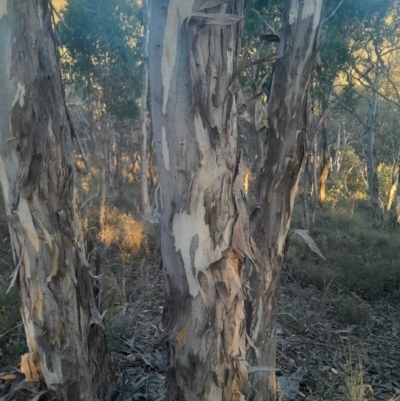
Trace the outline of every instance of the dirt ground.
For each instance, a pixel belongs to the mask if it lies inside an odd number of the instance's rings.
[[[400,400],[400,311],[386,302],[370,305],[355,294],[350,294],[351,299],[358,307],[367,311],[368,320],[361,325],[342,323],[339,307],[341,295],[338,289],[330,288],[323,292],[311,285],[303,286],[286,270],[282,276],[279,300],[277,339],[277,358],[278,376],[280,384],[290,390],[282,400],[346,400],[353,401],[376,400]],[[162,276],[157,262],[144,267],[142,272],[136,272],[132,279],[137,289],[136,299],[129,307],[125,318],[121,318],[119,335],[121,346],[114,356],[118,364],[121,383],[126,383],[125,391],[116,399],[121,400],[129,399],[154,401],[162,399],[164,374],[167,362],[165,345],[163,341],[161,320],[163,299],[162,288]]]
[[[282,400],[340,400],[359,401],[374,400],[391,401],[400,400],[400,310],[383,301],[374,305],[369,304],[355,294],[343,295],[338,288],[328,287],[322,291],[285,270],[282,275],[279,302],[277,336],[277,374],[283,393]],[[117,291],[114,299],[110,294],[118,285],[120,277],[114,273],[116,287],[108,285],[104,289],[112,300],[107,325],[109,340],[116,365],[119,390],[114,401],[132,400],[161,401],[163,397],[165,375],[168,359],[161,321],[163,309],[163,299],[162,277],[158,251],[151,255],[146,251],[139,255],[131,266],[124,266],[124,295]],[[21,386],[23,378],[18,372],[18,368],[14,368],[15,380],[0,380],[0,400],[10,400],[2,397],[10,393],[11,387]],[[366,318],[358,324],[350,324],[343,322],[350,319],[342,313],[351,313],[355,304],[357,312],[364,311]],[[18,400],[31,400],[40,393],[40,386],[25,388],[25,398],[10,398]],[[340,309],[345,296],[351,312]],[[50,393],[34,400],[51,400]]]

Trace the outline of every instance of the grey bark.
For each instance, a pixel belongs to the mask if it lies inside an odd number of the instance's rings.
[[[241,190],[241,161],[237,149],[237,81],[232,79],[238,60],[244,1],[232,1],[210,9],[206,3],[192,0],[152,0],[151,5],[150,72],[152,115],[160,183],[164,208],[161,215],[161,237],[166,299],[164,318],[165,331],[169,334],[171,364],[168,374],[169,384],[166,400],[239,400],[248,390],[248,374],[245,361],[246,349],[244,300],[244,288],[242,280],[243,260],[245,255],[254,259],[247,223],[246,207]]]
[[[65,104],[61,81],[58,55],[51,23],[51,12],[47,0],[30,0],[11,1],[0,0],[0,125],[0,176],[12,243],[15,266],[11,284],[18,283],[20,307],[30,353],[35,369],[48,388],[57,392],[59,400],[109,400],[114,387],[114,374],[101,317],[95,303],[92,283],[86,258],[75,185],[75,160],[71,149],[73,132]]]
[[[284,256],[300,171],[305,153],[305,141],[308,121],[307,112],[308,93],[314,62],[319,50],[319,32],[321,21],[322,0],[302,2],[298,0],[286,0],[285,11],[279,52],[281,56],[276,63],[268,109],[268,125],[269,129],[267,146],[263,169],[258,178],[258,185],[255,209],[251,219],[251,233],[257,244],[264,263],[250,275],[250,292],[247,316],[251,322],[250,329],[254,346],[251,350],[248,358],[251,365],[275,366],[275,353],[277,294],[278,282]],[[276,388],[275,373],[271,371],[260,371],[251,376],[251,381],[256,400],[273,400]]]
[[[169,384],[166,399],[191,401],[272,400],[276,398],[276,383],[274,371],[275,359],[276,292],[304,148],[307,96],[319,29],[322,0],[311,0],[305,5],[298,0],[286,0],[283,37],[273,82],[269,110],[270,137],[258,194],[260,209],[256,208],[252,222],[253,233],[258,241],[262,256],[250,235],[248,219],[242,188],[240,153],[237,148],[237,94],[239,89],[235,74],[238,63],[244,1],[151,0],[150,72],[152,115],[160,183],[164,206],[161,216],[161,241],[166,300],[164,312],[164,330],[169,335],[170,365],[167,375]]]

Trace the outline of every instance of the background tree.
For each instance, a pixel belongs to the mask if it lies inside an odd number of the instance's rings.
[[[267,100],[269,95],[272,79],[273,65],[280,39],[279,35],[282,23],[281,1],[273,0],[252,0],[246,5],[245,20],[245,27],[243,37],[242,66],[248,66],[240,73],[240,80],[242,91],[246,99],[245,103],[251,115],[251,125],[252,135],[247,135],[246,141],[240,141],[245,159],[249,159],[249,163],[253,163],[252,169],[255,176],[260,172],[263,163],[266,138],[267,112]],[[239,121],[244,124],[246,116]]]
[[[52,26],[52,14],[47,0],[25,0],[18,2],[2,2],[0,8],[0,29],[2,33],[0,44],[0,129],[2,146],[0,154],[0,176],[8,219],[15,266],[11,284],[18,283],[20,306],[28,344],[31,368],[61,400],[106,400],[110,398],[114,387],[114,377],[111,357],[108,351],[102,319],[94,300],[92,280],[86,258],[75,186],[75,163],[72,151],[73,132],[65,104],[54,32]]]
[[[129,160],[133,165],[133,156],[140,148],[134,140],[135,122],[140,114],[140,104],[142,48],[143,27],[142,20],[142,10],[138,3],[125,0],[98,1],[92,0],[85,0],[77,2],[68,2],[63,12],[63,22],[60,26],[60,39],[66,51],[63,56],[63,70],[69,92],[68,103],[84,153],[88,155],[90,161],[97,170],[100,189],[100,225],[104,226],[106,198],[111,188],[117,189],[120,195],[123,190],[123,180],[124,158]]]
[[[378,124],[377,115],[378,107],[383,104],[382,100],[397,103],[395,86],[391,73],[392,65],[398,46],[398,31],[399,27],[398,14],[398,1],[368,3],[349,5],[345,5],[337,13],[339,18],[348,19],[349,23],[346,28],[349,33],[348,47],[349,61],[343,70],[341,81],[336,88],[336,93],[341,92],[342,99],[348,112],[355,113],[353,99],[358,98],[357,119],[365,132],[363,141],[367,146],[366,152],[368,184],[372,216],[375,225],[382,223],[381,216],[384,211],[382,197],[379,190],[377,170],[377,147],[381,146],[376,143]],[[381,86],[392,87],[389,91],[381,90]],[[368,107],[361,111],[361,102]],[[391,158],[396,157],[397,149],[391,156]],[[353,105],[349,104],[347,100],[353,101]]]
[[[150,204],[149,192],[147,176],[147,169],[148,165],[147,160],[148,151],[147,147],[148,141],[148,118],[147,111],[148,93],[149,79],[148,64],[149,42],[150,28],[149,24],[150,16],[150,7],[149,0],[143,0],[143,27],[144,31],[143,40],[142,80],[142,89],[140,105],[141,109],[141,167],[141,193],[142,207],[145,215],[149,218],[154,214]]]

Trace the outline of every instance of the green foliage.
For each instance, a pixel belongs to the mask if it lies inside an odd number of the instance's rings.
[[[62,43],[66,50],[63,59],[63,68],[65,76],[69,82],[80,88],[85,96],[104,104],[105,112],[110,113],[119,120],[126,118],[135,118],[138,114],[138,99],[140,95],[140,87],[141,39],[142,35],[141,10],[137,2],[126,0],[82,0],[69,2],[63,12],[65,24],[60,24],[60,35]]]
[[[398,251],[400,247],[400,233],[387,229],[374,229],[371,219],[368,205],[363,201],[356,201],[354,206],[352,201],[342,201],[333,209],[323,209],[317,211],[315,229],[312,236],[327,260],[326,262],[315,256],[300,242],[294,238],[291,238],[287,259],[288,266],[305,284],[312,283],[322,290],[328,283],[333,282],[347,292],[353,291],[369,300],[376,300],[384,298],[398,301],[398,295],[400,291],[400,255]],[[301,213],[300,206],[296,206],[292,227],[301,227]],[[353,215],[349,218],[349,208],[354,208]]]
[[[15,289],[8,294],[5,294],[5,290],[0,292],[0,362],[2,358],[9,359],[14,362],[18,359],[20,355],[27,352],[27,348],[24,330],[22,325],[16,292]]]
[[[349,110],[351,112],[355,112],[357,108],[358,104],[358,100],[357,92],[354,86],[354,84],[350,83],[344,86],[341,92],[341,97],[344,103]]]
[[[9,363],[15,363],[18,359],[20,354],[25,353],[27,348],[24,331],[21,321],[20,311],[18,306],[17,291],[15,286],[7,295],[6,291],[9,285],[9,279],[13,266],[11,247],[9,241],[9,235],[7,221],[5,217],[6,213],[3,200],[3,195],[0,186],[0,234],[3,240],[0,249],[0,362],[3,360],[9,360]]]
[[[277,51],[279,43],[264,41],[261,34],[275,34],[280,35],[280,29],[282,17],[281,0],[250,0],[246,8],[244,33],[242,43],[242,58],[247,60],[265,57],[274,53]],[[255,76],[251,77],[249,68],[241,74],[241,85],[244,91],[254,87],[260,81],[265,80],[261,88],[268,96],[272,75],[273,63],[269,62],[261,63],[256,66],[257,71]]]
[[[384,201],[386,202],[387,196],[389,192],[391,187],[392,181],[393,166],[390,166],[383,163],[380,163],[377,168],[378,183],[379,187],[379,191],[382,196]]]
[[[327,199],[334,205],[340,201],[352,199],[359,200],[364,200],[368,199],[368,188],[365,180],[362,162],[353,148],[349,147],[344,151],[342,163],[338,177],[331,179]]]

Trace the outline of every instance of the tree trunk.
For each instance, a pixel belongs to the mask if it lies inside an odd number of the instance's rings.
[[[238,82],[231,79],[238,64],[244,0],[236,0],[213,6],[216,2],[188,0],[153,0],[151,9],[150,72],[152,111],[159,175],[164,207],[161,217],[161,238],[166,298],[164,317],[165,332],[169,335],[170,355],[167,400],[203,401],[234,400],[274,400],[276,396],[275,374],[266,370],[275,365],[276,292],[304,148],[307,95],[319,28],[322,0],[312,0],[305,6],[298,0],[286,0],[284,33],[271,96],[269,124],[270,128],[267,156],[259,186],[259,196],[262,206],[254,212],[262,223],[259,227],[253,219],[253,231],[261,245],[264,261],[249,234],[248,219],[241,184],[241,159],[237,149],[237,102]],[[252,266],[244,267],[245,257]]]
[[[147,109],[148,87],[149,76],[148,67],[149,39],[150,30],[149,29],[150,9],[149,0],[144,0],[143,4],[144,22],[143,56],[142,73],[142,82],[141,105],[141,131],[142,135],[141,140],[141,196],[143,212],[147,216],[151,216],[153,213],[152,209],[150,205],[148,185],[147,174]]]
[[[335,178],[337,180],[340,170],[342,156],[341,137],[341,122],[339,122],[338,127],[338,129],[336,139],[336,143],[333,161],[332,166],[332,171]]]
[[[389,214],[391,212],[397,191],[397,189],[399,178],[398,179],[399,174],[400,158],[400,153],[394,163],[392,173],[392,181],[390,189],[388,193],[386,206],[386,210]]]
[[[391,210],[393,205],[397,190],[398,180],[397,175],[398,177],[398,171],[393,175],[392,180],[392,182],[387,198],[386,210],[389,214]]]
[[[326,183],[329,171],[330,164],[330,160],[328,148],[327,128],[326,124],[327,114],[325,110],[322,119],[321,135],[322,139],[322,168],[320,176],[319,185],[319,189],[318,198],[319,206],[322,207],[325,201],[326,197]]]
[[[241,191],[241,163],[237,151],[237,114],[236,103],[237,81],[231,82],[238,56],[244,1],[238,0],[215,7],[209,15],[195,6],[196,0],[153,0],[151,12],[150,66],[152,111],[159,175],[164,207],[161,218],[162,250],[167,302],[164,317],[165,329],[170,338],[171,366],[168,373],[169,387],[166,400],[239,400],[247,392],[248,374],[245,362],[246,339],[245,335],[244,288],[242,281],[242,268],[244,255],[253,258],[248,229],[245,204]]]
[[[379,225],[379,220],[380,212],[379,214],[378,183],[376,170],[375,155],[375,133],[376,117],[378,97],[377,90],[378,89],[379,73],[378,69],[376,66],[375,79],[373,85],[372,92],[372,96],[370,108],[369,112],[368,131],[368,180],[370,199],[373,221],[375,225]]]
[[[307,129],[308,93],[314,61],[319,50],[319,31],[321,19],[322,0],[311,0],[304,2],[297,0],[287,0],[285,9],[280,48],[280,57],[276,63],[268,109],[268,125],[269,129],[266,154],[262,171],[258,178],[256,204],[251,220],[251,233],[261,253],[264,263],[258,270],[253,268],[250,278],[250,294],[247,312],[253,346],[249,355],[249,361],[251,365],[275,366],[277,292],[279,277],[283,262],[300,171],[305,152],[305,141]],[[256,394],[254,400],[273,400],[276,388],[274,371],[260,371],[251,376],[252,389]]]
[[[312,188],[311,192],[313,196],[313,199],[314,205],[315,207],[317,203],[318,193],[318,173],[320,165],[319,153],[319,138],[317,134],[316,133],[313,140],[311,145],[312,153],[311,171],[312,173]]]
[[[196,401],[243,400],[248,390],[248,373],[246,365],[246,338],[244,305],[245,293],[242,277],[244,256],[255,259],[250,240],[245,202],[241,192],[241,161],[237,151],[237,80],[231,80],[238,61],[244,1],[240,0],[228,2],[209,10],[205,1],[205,11],[197,6],[200,2],[193,0],[153,0],[151,9],[150,70],[152,113],[159,175],[164,207],[161,217],[162,252],[165,280],[166,304],[164,318],[165,331],[169,334],[171,365],[168,374],[169,384],[166,400]]]
[[[99,222],[100,228],[102,231],[105,227],[106,219],[106,210],[107,204],[106,206],[107,188],[107,167],[103,165],[100,168],[99,180],[100,194],[99,216]]]
[[[393,170],[392,179],[392,184],[388,198],[387,209],[388,213],[390,210],[390,217],[394,227],[400,226],[400,150],[399,152],[396,163]]]
[[[309,198],[310,191],[310,187],[312,184],[312,174],[310,166],[311,162],[311,158],[309,152],[306,156],[306,159],[304,163],[303,189],[302,197],[303,199],[303,229],[308,231],[312,233],[315,223],[315,203],[314,196],[311,197],[311,201]]]
[[[0,176],[8,219],[15,265],[12,281],[18,283],[20,306],[33,366],[49,389],[54,390],[60,400],[108,400],[113,392],[114,374],[101,317],[95,304],[92,281],[86,259],[75,186],[75,162],[72,150],[72,129],[65,105],[55,38],[51,24],[51,13],[47,0],[0,1],[0,138],[2,145],[0,152]]]
[[[398,178],[399,180],[397,184],[397,189],[395,198],[392,207],[391,215],[392,219],[393,225],[396,229],[400,224],[400,173],[399,171]]]
[[[314,140],[317,136],[317,132],[313,133],[311,129],[312,115],[311,101],[310,100],[311,97],[309,92],[309,98],[307,106],[307,130],[305,148],[305,154],[303,180],[303,191],[302,195],[303,201],[303,229],[312,233],[315,223],[315,218],[316,196],[315,191],[313,191],[314,173],[316,169],[315,163]]]

